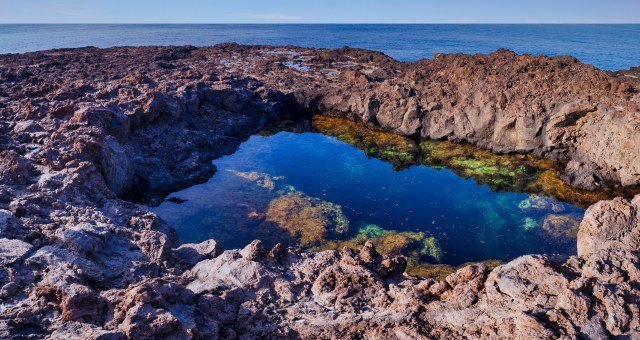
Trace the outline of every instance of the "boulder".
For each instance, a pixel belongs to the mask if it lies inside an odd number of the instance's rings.
[[[610,201],[601,201],[588,208],[584,218],[580,225],[578,235],[578,254],[582,256],[587,256],[601,249],[623,249],[636,250],[640,249],[640,219],[638,219],[638,211],[640,208],[640,194],[633,199],[629,200],[622,198],[616,198]]]
[[[214,240],[207,240],[197,244],[184,244],[173,250],[174,258],[179,262],[184,263],[189,266],[192,266],[201,261],[206,259],[210,259],[214,258],[222,253],[222,247]]]

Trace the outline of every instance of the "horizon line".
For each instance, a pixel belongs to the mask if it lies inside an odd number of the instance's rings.
[[[387,23],[383,22],[217,22],[144,22],[10,22],[4,23],[0,22],[0,25],[640,25],[640,22],[389,22]]]

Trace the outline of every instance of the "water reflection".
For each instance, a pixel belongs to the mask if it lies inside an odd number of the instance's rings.
[[[371,239],[382,253],[403,254],[409,257],[409,272],[428,276],[442,276],[465,262],[486,261],[492,266],[524,254],[537,253],[574,254],[577,228],[584,211],[581,207],[556,199],[547,192],[531,189],[544,173],[554,168],[549,162],[524,155],[501,156],[462,144],[428,141],[417,143],[410,139],[379,131],[373,131],[349,122],[326,117],[314,119],[313,129],[324,133],[310,132],[298,133],[282,131],[253,136],[234,154],[214,161],[219,171],[207,182],[173,194],[160,206],[152,209],[177,229],[183,242],[197,242],[210,238],[217,239],[226,249],[242,247],[254,239],[261,239],[268,244],[282,243],[310,249],[338,249],[345,246],[358,248]]]

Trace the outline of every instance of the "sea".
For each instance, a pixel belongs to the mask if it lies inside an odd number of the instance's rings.
[[[229,42],[244,44],[291,45],[307,47],[334,48],[348,46],[381,51],[400,61],[413,61],[424,58],[431,58],[437,53],[489,53],[500,48],[505,48],[521,53],[556,55],[571,55],[584,62],[605,70],[620,70],[640,65],[640,24],[609,25],[601,24],[458,24],[298,24],[1,24],[0,29],[0,53],[22,53],[53,49],[93,46],[103,48],[117,46],[163,45],[184,45],[203,46]]]

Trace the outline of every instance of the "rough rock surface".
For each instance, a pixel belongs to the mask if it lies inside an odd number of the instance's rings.
[[[170,192],[207,179],[215,170],[210,160],[230,152],[269,119],[322,112],[349,117],[402,134],[467,141],[501,152],[529,152],[567,163],[566,181],[585,188],[640,184],[640,98],[633,70],[616,74],[601,71],[568,57],[551,58],[500,51],[487,55],[439,55],[433,60],[402,64],[378,53],[354,49],[326,50],[222,45],[213,47],[157,47],[57,50],[21,55],[0,55],[0,333],[3,338],[228,338],[279,337],[328,338],[355,337],[528,337],[547,338],[635,336],[640,332],[640,266],[638,209],[640,197],[600,202],[589,209],[578,234],[579,256],[563,257],[540,255],[522,257],[489,271],[483,263],[465,267],[441,281],[411,277],[401,274],[406,266],[405,258],[381,256],[370,242],[358,253],[348,250],[304,253],[279,246],[265,250],[258,241],[241,250],[221,251],[215,242],[181,246],[174,229],[134,201],[156,202]]]

